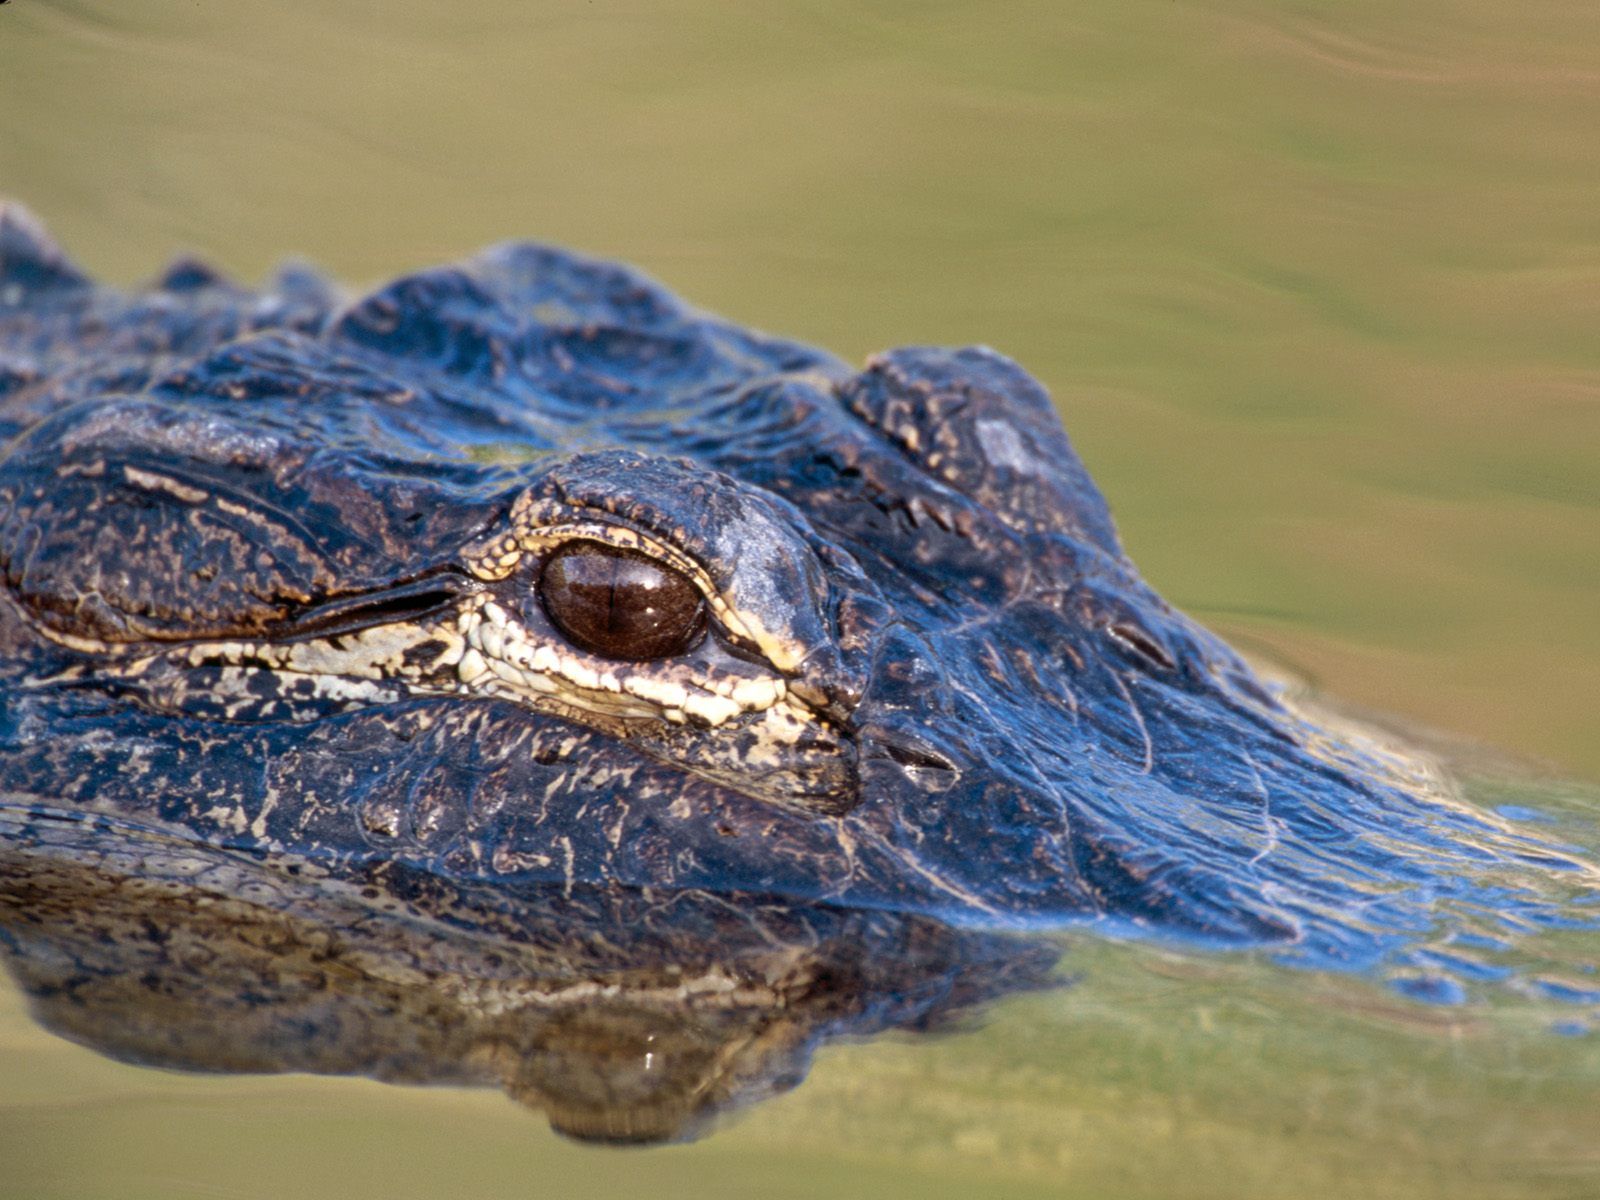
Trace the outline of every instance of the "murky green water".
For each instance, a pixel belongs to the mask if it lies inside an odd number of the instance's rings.
[[[512,236],[536,236],[636,262],[705,307],[857,357],[897,342],[987,342],[1018,358],[1051,386],[1142,570],[1161,591],[1250,650],[1292,666],[1344,701],[1552,765],[1552,775],[1600,779],[1600,8],[1559,1],[1522,9],[1481,0],[1381,3],[655,4],[96,3],[16,0],[0,9],[0,191],[28,202],[92,271],[132,282],[184,247],[252,279],[287,252],[307,255],[349,280],[374,280]],[[1584,1011],[1515,995],[1464,1008],[1417,1007],[1362,982],[1281,971],[1254,961],[1179,958],[1084,940],[1066,958],[1079,986],[1003,1005],[979,1034],[827,1049],[809,1083],[695,1147],[619,1154],[567,1146],[499,1096],[343,1081],[200,1079],[114,1065],[34,1030],[9,992],[0,1003],[0,1196],[645,1195],[1590,1196],[1600,1191],[1600,1037],[1550,1033]],[[1456,747],[1479,799],[1578,813],[1600,809],[1596,792]]]

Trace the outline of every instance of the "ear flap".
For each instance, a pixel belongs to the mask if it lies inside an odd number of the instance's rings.
[[[1015,531],[1060,533],[1120,557],[1121,552],[1108,508],[1074,450],[1045,390],[1015,363],[986,347],[947,349],[911,347],[874,357],[866,370],[838,387],[838,396],[849,411],[882,434],[929,475],[979,502]]]
[[[284,430],[293,409],[280,413],[277,427],[234,420],[218,406],[164,403],[146,396],[75,406],[33,427],[0,460],[0,585],[37,619],[64,635],[109,642],[261,636],[324,601],[388,588],[454,562],[459,549],[502,516],[509,500],[504,472],[471,464],[440,464],[405,472],[406,462],[309,443]]]

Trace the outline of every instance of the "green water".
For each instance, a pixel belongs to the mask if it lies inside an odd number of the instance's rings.
[[[1350,705],[1467,739],[1447,746],[1483,799],[1578,811],[1600,808],[1595,790],[1551,778],[1600,779],[1600,7],[1587,1],[1515,6],[1483,0],[1241,2],[478,4],[16,0],[0,8],[0,191],[28,202],[88,269],[132,283],[177,249],[197,250],[248,279],[295,252],[352,281],[373,281],[508,237],[536,236],[636,262],[706,308],[858,358],[893,343],[984,341],[1018,358],[1051,387],[1137,561],[1159,590],[1249,650],[1289,666]],[[1357,981],[1286,973],[1252,961],[1180,958],[1083,941],[1066,958],[1080,986],[1003,1005],[978,1034],[829,1048],[807,1084],[695,1147],[624,1153],[576,1149],[498,1096],[333,1080],[196,1079],[114,1065],[34,1030],[9,992],[0,999],[0,1197],[547,1195],[1593,1196],[1600,1193],[1600,1036],[1556,1036],[1550,1023],[1586,1015],[1511,996],[1460,1009],[1419,1008]]]

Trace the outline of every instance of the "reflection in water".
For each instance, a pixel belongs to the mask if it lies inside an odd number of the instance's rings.
[[[105,822],[18,818],[0,814],[0,951],[45,1026],[122,1061],[197,1071],[362,1074],[397,1083],[493,1084],[546,1115],[558,1131],[587,1141],[646,1142],[694,1137],[714,1115],[792,1088],[804,1078],[813,1048],[830,1038],[939,1027],[998,994],[1047,986],[1057,951],[1035,940],[954,930],[931,919],[688,892],[657,895],[632,889],[466,887],[380,865],[354,878],[329,878],[307,867],[262,862]]]

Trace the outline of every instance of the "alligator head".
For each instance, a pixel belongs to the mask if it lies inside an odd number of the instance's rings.
[[[993,926],[1086,918],[1234,942],[1293,942],[1360,959],[1426,922],[1430,904],[1504,853],[1513,836],[1332,740],[1282,707],[1227,646],[1160,600],[1134,569],[1044,390],[990,349],[892,351],[856,371],[821,353],[699,315],[632,271],[549,248],[518,244],[404,279],[350,304],[303,270],[249,293],[190,263],[134,294],[95,286],[19,213],[0,222],[0,634],[0,749],[5,804],[138,820],[216,846],[346,865],[388,862],[455,881],[602,886],[772,897]]]

